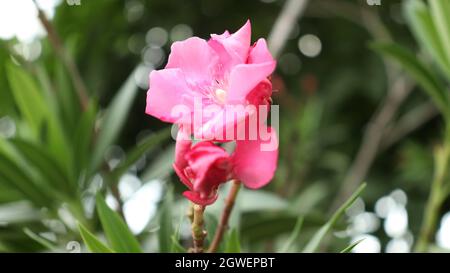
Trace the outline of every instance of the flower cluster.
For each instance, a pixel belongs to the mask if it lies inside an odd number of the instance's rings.
[[[232,179],[238,179],[247,187],[254,189],[264,186],[272,179],[276,168],[278,153],[278,144],[275,130],[265,125],[271,100],[272,86],[269,78],[275,69],[276,63],[269,51],[265,39],[260,39],[251,46],[251,26],[249,21],[232,35],[227,31],[220,35],[212,34],[208,41],[195,37],[173,43],[167,65],[164,69],[152,71],[150,75],[150,87],[147,94],[146,113],[166,122],[175,123],[179,128],[176,146],[174,168],[180,179],[189,189],[183,195],[193,202],[202,205],[209,205],[217,199],[217,190],[220,185]],[[235,149],[231,154],[221,147],[219,143],[235,141]],[[194,144],[190,136],[201,141]]]

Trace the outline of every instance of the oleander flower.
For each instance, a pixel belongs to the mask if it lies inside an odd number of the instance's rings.
[[[275,69],[276,63],[269,51],[265,40],[261,38],[251,47],[251,28],[249,20],[244,26],[232,34],[227,31],[220,35],[212,34],[209,41],[195,37],[173,43],[167,65],[164,69],[152,71],[150,75],[150,87],[147,94],[147,100],[146,113],[166,122],[176,123],[190,129],[190,133],[199,139],[231,141],[236,139],[237,133],[226,135],[227,128],[237,128],[237,124],[246,120],[251,115],[259,113],[258,108],[248,108],[246,112],[242,110],[229,114],[233,110],[232,106],[250,106],[269,105],[272,87],[269,77]],[[199,115],[201,120],[194,123],[195,114]]]
[[[214,203],[217,198],[217,191],[220,185],[232,179],[240,180],[245,186],[252,189],[256,189],[265,186],[272,179],[276,169],[278,154],[278,146],[277,137],[273,128],[267,128],[268,136],[266,140],[248,140],[236,141],[236,147],[234,151],[230,156],[222,147],[216,145],[210,141],[205,141],[194,144],[183,136],[183,129],[180,130],[178,139],[176,143],[175,160],[173,166],[180,179],[189,189],[182,194],[193,202],[204,206]],[[274,144],[273,149],[261,149],[262,145],[270,143]]]

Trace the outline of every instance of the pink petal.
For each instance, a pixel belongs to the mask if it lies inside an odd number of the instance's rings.
[[[271,75],[274,70],[276,64],[275,61],[256,64],[244,64],[238,65],[231,71],[229,87],[227,101],[229,103],[242,103],[250,92],[261,82]]]
[[[199,193],[191,191],[185,191],[183,194],[185,197],[194,203],[204,206],[209,205],[213,203],[217,200],[218,196],[217,193],[212,196],[213,197],[205,198],[201,198]]]
[[[217,54],[212,49],[205,40],[195,37],[193,37],[183,41],[172,43],[171,50],[166,68],[180,68],[186,76],[188,82],[194,84],[210,84],[212,80],[212,76],[213,70],[216,65],[218,58]]]
[[[175,159],[174,163],[179,167],[177,168],[184,169],[187,165],[186,154],[190,151],[192,143],[190,137],[185,129],[181,126],[180,127],[177,136],[175,150]]]
[[[192,183],[185,174],[182,168],[181,170],[176,164],[173,164],[173,169],[174,167],[175,172],[180,179],[181,182],[191,190],[193,189],[193,185]]]
[[[213,181],[216,182],[212,184],[210,180],[206,179],[209,172],[214,169],[214,164],[221,160],[227,160],[229,157],[228,153],[221,147],[217,146],[210,142],[200,142],[194,146],[190,152],[185,156],[189,163],[189,166],[195,174],[195,182],[193,186],[193,189],[198,192],[208,192],[210,188],[212,188],[218,184],[224,181]],[[217,180],[220,180],[219,177],[216,177]]]
[[[151,115],[166,122],[175,122],[178,117],[173,117],[171,112],[174,107],[183,103],[183,94],[190,91],[183,74],[180,69],[162,69],[164,70],[152,71],[150,74],[150,87],[147,93],[147,97],[146,114]]]
[[[229,54],[234,58],[239,60],[239,63],[245,63],[247,59],[249,51],[251,39],[251,25],[248,19],[247,22],[237,31],[231,35],[227,35],[227,32],[221,35],[211,35],[213,40],[220,42]]]
[[[265,39],[261,38],[255,43],[255,44],[252,49],[251,49],[249,54],[248,63],[256,63],[273,62],[274,60],[269,50]]]
[[[278,142],[275,130],[269,127],[267,131],[270,133],[270,139],[266,141],[260,140],[249,140],[237,141],[235,151],[233,155],[233,169],[235,178],[241,181],[249,188],[256,189],[265,186],[273,177],[277,166],[278,152]],[[262,148],[261,144],[268,144],[271,142],[277,145],[270,147],[273,148],[265,151],[260,148]]]

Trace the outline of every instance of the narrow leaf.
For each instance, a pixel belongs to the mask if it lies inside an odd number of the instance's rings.
[[[113,172],[112,175],[117,178],[121,176],[134,164],[138,161],[141,157],[152,149],[161,144],[161,142],[167,139],[170,135],[170,127],[169,127],[149,136],[141,142],[133,149],[128,153],[126,157],[117,167]]]
[[[372,46],[374,49],[399,62],[403,67],[424,89],[441,112],[447,119],[449,110],[448,108],[449,102],[447,91],[440,81],[436,77],[426,66],[423,62],[416,58],[416,56],[406,49],[396,44],[373,44]]]
[[[294,244],[298,237],[301,230],[303,224],[304,218],[303,216],[300,216],[297,221],[295,225],[294,229],[286,243],[280,252],[283,253],[285,253],[289,251],[290,249]]]
[[[108,147],[115,142],[125,122],[135,97],[138,89],[135,83],[134,74],[134,70],[119,91],[108,108],[102,122],[93,156],[92,170],[94,170],[100,165],[105,152]]]
[[[326,235],[334,226],[340,217],[344,214],[345,210],[349,208],[356,200],[360,195],[366,186],[365,183],[360,186],[344,204],[340,207],[338,209],[332,216],[330,220],[316,232],[306,246],[303,251],[305,253],[311,253],[316,251],[320,245],[323,239]]]
[[[240,244],[239,237],[238,233],[236,229],[232,229],[227,238],[225,249],[225,253],[239,253],[241,252],[241,248]]]
[[[95,253],[112,253],[113,251],[99,240],[99,239],[88,230],[80,223],[78,223],[78,228],[80,233],[83,240],[90,252]]]
[[[354,247],[355,247],[364,240],[364,238],[359,240],[358,240],[355,242],[351,244],[341,251],[340,253],[348,253],[352,251]]]
[[[159,218],[160,225],[159,232],[158,230],[159,248],[160,252],[165,253],[170,252],[171,248],[172,240],[172,235],[174,232],[172,220],[172,211],[173,193],[173,189],[168,189],[165,197],[160,209],[160,220]]]
[[[118,214],[109,208],[103,198],[99,195],[97,195],[96,200],[97,210],[103,229],[108,240],[114,251],[124,253],[138,253],[142,252],[138,242],[125,223]]]

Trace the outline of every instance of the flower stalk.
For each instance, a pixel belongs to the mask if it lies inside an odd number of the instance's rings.
[[[209,253],[213,253],[217,251],[218,248],[223,237],[223,235],[225,231],[228,227],[228,221],[235,203],[236,198],[240,188],[240,181],[236,179],[232,181],[232,185],[228,196],[226,200],[225,206],[222,214],[220,222],[218,226],[212,242],[208,250]]]
[[[192,217],[192,231],[193,243],[193,247],[190,251],[190,252],[197,253],[203,253],[204,249],[203,250],[204,238],[205,238],[207,233],[204,229],[204,221],[203,216],[205,207],[197,204],[193,204],[192,207],[193,216]]]

